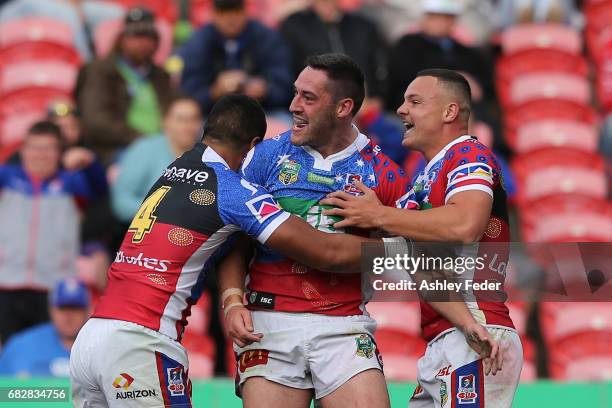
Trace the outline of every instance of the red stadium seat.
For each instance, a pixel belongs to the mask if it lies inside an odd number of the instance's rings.
[[[586,5],[584,12],[586,23],[586,29],[585,31],[586,39],[591,55],[596,57],[596,45],[599,37],[605,29],[609,29],[612,18],[612,1],[608,0],[603,1],[593,2]]]
[[[496,67],[496,85],[501,103],[505,106],[510,105],[510,84],[517,78],[525,74],[547,72],[557,72],[571,74],[587,78],[588,72],[588,66],[586,60],[582,56],[555,49],[528,49],[508,55],[504,55],[499,58]]]
[[[208,336],[195,333],[189,329],[187,329],[183,338],[182,343],[189,355],[189,377],[199,379],[209,378],[214,375],[215,357],[215,346],[213,340]]]
[[[70,26],[60,21],[48,18],[40,17],[28,17],[10,21],[0,25],[0,47],[5,47],[16,44],[21,44],[31,42],[47,42],[51,43],[62,44],[68,47],[72,47],[74,35]]]
[[[14,114],[0,119],[0,146],[20,144],[30,126],[36,121],[43,119],[46,115],[46,111],[36,110],[30,111],[23,111],[18,114]]]
[[[102,23],[97,26],[93,35],[97,56],[103,57],[110,53],[114,46],[116,39],[124,24],[123,20],[109,20]],[[155,62],[161,65],[171,55],[173,44],[173,30],[171,24],[166,21],[157,19],[155,25],[160,36],[160,40],[159,47],[154,57]]]
[[[537,369],[535,359],[535,347],[532,341],[525,337],[521,335],[521,341],[523,348],[523,366],[521,371],[520,382],[532,382],[537,380]]]
[[[612,112],[612,36],[602,48],[600,52],[601,59],[597,66],[597,73],[596,88],[599,101],[605,113],[609,113]]]
[[[384,365],[385,377],[390,380],[395,381],[412,381],[416,380],[416,362],[424,353],[426,344],[422,338],[417,336],[409,336],[393,330],[378,329],[375,335],[376,344],[381,352]]]
[[[19,115],[22,111],[38,111],[45,112],[52,101],[59,100],[70,100],[70,96],[64,92],[55,88],[37,87],[29,87],[16,90],[4,95],[0,98],[0,117],[7,117],[15,114]]]
[[[520,216],[520,225],[524,241],[530,242],[544,242],[567,241],[566,237],[582,233],[580,240],[595,241],[602,241],[606,242],[611,232],[604,227],[612,217],[612,204],[604,199],[572,194],[558,194],[527,202],[521,207]],[[584,237],[586,233],[590,237]],[[554,228],[549,228],[550,224]]]
[[[521,204],[538,198],[561,193],[571,193],[584,195],[597,198],[605,198],[607,194],[607,183],[603,159],[598,154],[565,148],[550,148],[536,151],[517,156],[512,162],[511,167],[516,179],[518,187],[517,201]]]
[[[596,127],[587,123],[570,120],[560,119],[543,119],[527,122],[517,128],[515,133],[507,135],[506,140],[509,146],[515,153],[522,154],[535,150],[551,147],[564,147],[592,152],[596,152],[598,148],[599,135]],[[509,138],[515,135],[514,139]]]
[[[562,304],[556,303],[542,303],[541,316],[544,337],[549,349],[550,370],[553,378],[560,380],[581,380],[585,381],[608,380],[612,378],[612,351],[609,346],[612,342],[612,303],[594,302],[566,302]]]
[[[509,103],[513,105],[519,105],[532,100],[542,99],[567,100],[582,104],[587,105],[591,102],[590,85],[587,79],[582,76],[563,73],[551,72],[540,72],[522,75],[510,83],[510,90]]]
[[[193,331],[199,334],[206,334],[209,326],[211,309],[210,306],[211,301],[210,296],[208,292],[204,292],[196,304],[192,306],[191,310],[191,314],[189,318],[189,322],[188,327]]]
[[[127,9],[139,6],[145,7],[151,11],[155,15],[156,19],[163,19],[171,23],[175,22],[178,14],[176,5],[174,1],[162,0],[112,0],[113,2],[123,6]]]
[[[367,309],[372,318],[376,319],[378,330],[392,330],[406,335],[419,337],[420,333],[420,308],[418,303],[414,302],[371,302],[367,304]]]
[[[517,128],[532,121],[548,119],[559,120],[568,120],[582,122],[592,125],[597,124],[597,117],[595,111],[591,106],[582,104],[567,100],[538,99],[515,106],[509,109],[506,113],[504,121],[506,137],[509,140],[514,140]]]
[[[558,24],[522,24],[508,29],[501,34],[501,43],[503,54],[510,54],[527,49],[542,48],[549,48],[561,50],[573,54],[580,54],[582,51],[582,39],[578,31],[566,25]]]
[[[68,95],[72,93],[76,80],[78,70],[74,65],[60,61],[31,61],[27,62],[20,62],[8,65],[0,72],[0,96],[21,89],[33,87],[52,88],[62,92]]]
[[[28,60],[58,60],[76,65],[80,64],[80,57],[73,45],[73,34],[70,26],[62,22],[51,19],[36,17],[29,17],[0,24],[0,68],[10,64]]]

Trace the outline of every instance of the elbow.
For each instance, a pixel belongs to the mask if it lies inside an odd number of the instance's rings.
[[[481,229],[476,226],[468,224],[461,224],[463,225],[458,225],[452,229],[452,240],[459,243],[464,244],[471,244],[479,242],[482,238],[483,232]]]

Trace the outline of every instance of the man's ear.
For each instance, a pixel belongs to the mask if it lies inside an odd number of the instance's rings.
[[[352,111],[354,107],[355,104],[353,99],[349,98],[344,98],[337,102],[336,107],[336,116],[339,118],[344,118],[348,116],[352,116]]]
[[[460,111],[460,108],[458,104],[454,102],[448,104],[445,109],[443,115],[443,119],[444,123],[450,123],[456,120],[456,119],[459,115]]]
[[[262,141],[262,137],[254,137],[251,141],[249,146],[249,150],[256,146],[256,145]]]

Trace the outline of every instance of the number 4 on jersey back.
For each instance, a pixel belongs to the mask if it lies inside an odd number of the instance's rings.
[[[141,205],[130,225],[128,229],[129,232],[133,232],[132,243],[141,243],[145,237],[152,229],[157,217],[153,215],[159,204],[171,187],[169,186],[162,186],[149,195]]]

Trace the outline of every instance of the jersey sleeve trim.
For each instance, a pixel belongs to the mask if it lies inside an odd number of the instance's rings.
[[[289,213],[284,211],[279,215],[272,221],[269,224],[257,237],[258,243],[265,244],[268,239],[277,228],[290,217]]]
[[[493,198],[493,191],[490,187],[479,184],[471,184],[473,185],[469,185],[458,187],[448,192],[445,197],[445,204],[448,202],[451,197],[460,192],[474,190],[482,191],[488,194]]]

